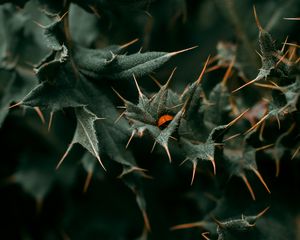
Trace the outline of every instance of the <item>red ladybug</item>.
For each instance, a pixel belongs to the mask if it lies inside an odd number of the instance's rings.
[[[162,129],[166,128],[171,121],[172,121],[174,117],[173,116],[168,114],[165,114],[160,117],[159,118],[157,121],[157,126],[161,129]]]

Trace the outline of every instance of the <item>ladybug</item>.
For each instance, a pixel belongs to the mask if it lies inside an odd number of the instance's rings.
[[[163,114],[165,115],[160,116],[158,120],[157,121],[157,126],[161,129],[163,129],[167,127],[169,123],[173,120],[174,117],[173,116],[168,114]]]

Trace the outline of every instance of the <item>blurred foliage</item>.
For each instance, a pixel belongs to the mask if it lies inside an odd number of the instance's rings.
[[[223,0],[206,1],[186,0],[76,0],[70,1],[24,0],[2,1],[0,3],[0,136],[2,152],[0,174],[1,239],[103,239],[107,240],[194,239],[228,240],[241,239],[300,239],[300,180],[299,176],[300,164],[300,60],[299,56],[300,0],[251,1]]]

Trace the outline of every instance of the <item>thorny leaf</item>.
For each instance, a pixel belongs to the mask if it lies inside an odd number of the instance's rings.
[[[260,150],[264,150],[264,149],[269,147],[269,145],[256,149],[250,146],[245,142],[244,143],[244,148],[240,149],[233,149],[225,148],[225,149],[224,153],[226,157],[226,162],[229,164],[229,168],[230,176],[234,175],[241,178],[244,182],[251,195],[252,199],[254,200],[256,199],[255,194],[247,178],[247,171],[253,172],[262,184],[268,193],[270,194],[271,192],[268,187],[266,183],[261,175],[258,170],[256,162],[256,152]]]
[[[288,76],[289,66],[284,62],[280,60],[284,54],[277,50],[275,46],[274,41],[270,33],[265,30],[261,25],[258,19],[255,8],[254,9],[254,13],[259,31],[259,44],[261,53],[260,56],[262,65],[256,78],[250,81],[233,91],[233,93],[255,82],[259,81],[263,79],[271,79],[275,77],[277,79],[278,77],[285,78]]]
[[[119,163],[123,166],[123,174],[136,170],[138,170],[135,160],[131,152],[125,148],[130,135],[130,127],[128,123],[125,119],[121,118],[118,122],[114,122],[119,118],[119,113],[109,98],[105,95],[104,88],[103,91],[97,89],[92,86],[94,85],[90,85],[86,93],[89,93],[87,98],[89,103],[88,105],[88,109],[105,119],[100,121],[96,123],[97,138],[100,139],[101,150],[108,156],[113,160]],[[97,104],[92,104],[97,101]]]
[[[286,19],[296,20],[299,12],[295,1],[291,0],[281,4],[277,1],[258,1],[263,22],[268,21],[264,30],[258,21],[262,65],[257,77],[243,86],[265,79],[265,84],[254,84],[274,91],[242,92],[234,99],[236,104],[230,105],[228,99],[229,94],[224,83],[218,83],[221,71],[231,63],[235,69],[229,88],[237,76],[246,81],[244,72],[251,77],[257,68],[251,26],[255,25],[250,11],[251,1],[241,2],[234,0],[189,3],[183,0],[150,1],[146,0],[135,1],[127,0],[50,1],[44,0],[26,2],[14,0],[0,7],[0,94],[0,124],[7,113],[9,104],[14,103],[51,110],[51,117],[54,112],[66,108],[73,114],[77,126],[68,152],[75,143],[81,144],[86,150],[81,162],[87,173],[85,184],[78,183],[87,194],[81,197],[76,192],[78,180],[71,161],[55,173],[54,166],[57,162],[58,149],[50,158],[44,149],[36,149],[41,155],[30,154],[25,163],[18,160],[18,155],[23,149],[22,135],[31,144],[32,135],[54,147],[59,145],[56,138],[63,139],[70,135],[63,121],[57,121],[50,133],[36,125],[28,115],[19,122],[19,112],[14,112],[12,121],[7,121],[0,133],[4,135],[1,145],[3,153],[9,153],[8,164],[1,168],[1,177],[14,171],[15,180],[29,193],[40,200],[53,190],[53,196],[61,196],[64,207],[58,217],[48,212],[56,202],[51,195],[42,216],[50,216],[44,221],[39,221],[37,229],[39,238],[87,239],[92,236],[101,239],[135,239],[143,233],[139,239],[192,239],[197,238],[227,240],[238,239],[292,239],[295,234],[299,217],[297,212],[298,192],[292,187],[285,189],[286,184],[298,185],[297,168],[292,170],[288,161],[272,188],[276,192],[271,197],[262,195],[257,202],[240,201],[245,197],[238,193],[234,181],[228,182],[230,175],[236,175],[245,183],[254,200],[256,187],[249,174],[257,177],[269,193],[270,191],[257,168],[256,161],[260,161],[265,155],[255,153],[270,146],[262,146],[262,135],[273,142],[269,157],[273,159],[295,156],[299,153],[299,127],[299,64],[297,36],[293,32],[298,22],[287,23]],[[179,52],[140,52],[123,51],[128,44],[117,46],[110,43],[140,37],[143,49],[173,49],[201,39],[201,52],[210,51],[218,40],[220,33],[223,39],[235,39],[235,43],[218,43],[218,55],[208,60],[198,80],[188,86],[182,94],[177,93],[194,73],[199,57],[190,55],[188,59],[178,59],[177,66],[189,67],[187,72],[179,73],[173,84],[174,92],[168,88],[169,81],[156,92],[147,81],[143,83],[145,94],[138,87],[139,99],[137,104],[124,100],[126,113],[120,115],[115,105],[110,81],[129,97],[133,97],[133,90],[125,85],[133,78],[148,75]],[[185,187],[181,180],[191,173],[185,169],[159,161],[145,161],[149,156],[134,144],[127,149],[132,137],[142,135],[144,131],[148,131],[155,141],[164,147],[170,157],[168,146],[170,138],[177,140],[172,146],[172,157],[176,160],[186,158],[193,163],[194,171],[199,161],[212,161],[216,178],[200,171],[201,179],[192,187]],[[8,209],[9,215],[2,211],[6,224],[22,230],[19,236],[13,237],[19,232],[10,230],[8,239],[33,238],[37,230],[28,229],[37,218],[21,216],[13,209]],[[110,170],[120,172],[119,163],[124,169],[119,177],[135,193],[137,205],[126,194],[116,180],[99,171],[101,190],[94,188],[87,192],[101,154],[105,159],[104,165]],[[264,218],[254,226],[257,216],[235,217],[241,211],[263,204],[268,200],[291,220],[287,221],[276,212],[271,218]],[[168,232],[169,225],[187,219],[203,219],[199,222],[181,225],[176,228],[199,227],[201,231],[187,231],[178,236]],[[236,124],[221,125],[244,108],[252,108],[247,120]],[[14,198],[14,190],[0,187],[5,208],[19,199]],[[145,170],[137,167],[135,160],[142,151],[143,158],[138,161],[155,177],[153,181],[144,184]],[[252,134],[251,142],[238,138],[249,126],[249,121],[253,129],[260,129],[260,134]],[[276,129],[276,120],[264,121],[275,116],[279,124],[292,124],[293,134]],[[278,51],[271,36],[268,32],[272,27],[272,35],[280,40],[288,34],[282,50]],[[66,178],[73,189],[63,194],[56,190],[64,186]],[[269,161],[261,161],[264,172],[269,174]],[[211,218],[212,214],[226,220],[217,222],[217,229]],[[268,102],[269,109],[261,103],[257,112],[252,106],[257,102]],[[201,80],[204,72],[208,73],[205,77],[205,95],[202,87]],[[226,14],[226,19],[218,16],[217,7]],[[155,157],[160,161],[166,155],[155,152]],[[223,138],[231,126],[233,135]],[[146,209],[150,216],[152,233],[148,234],[150,226]],[[228,22],[233,25],[234,31],[228,31]],[[21,197],[20,202],[27,208],[27,202]],[[190,19],[200,19],[195,26]],[[297,157],[292,165],[298,166]],[[36,72],[35,77],[28,65]],[[12,5],[21,5],[24,10]],[[112,205],[115,198],[118,206]],[[228,200],[225,204],[220,204],[224,199]],[[144,232],[141,222],[144,218]],[[26,219],[26,226],[20,219]],[[45,45],[49,47],[47,56]]]
[[[55,18],[54,16],[53,22],[51,23],[47,26],[43,27],[44,29],[44,36],[46,41],[47,47],[55,51],[59,51],[61,50],[63,45],[66,40],[65,39],[65,35],[63,30],[63,26],[62,21],[63,23],[64,14],[61,18],[58,14]]]
[[[227,130],[227,125],[222,125],[224,126],[219,126],[213,129],[207,139],[206,142],[202,143],[194,144],[189,141],[186,139],[182,138],[180,139],[180,143],[181,143],[186,156],[185,160],[183,161],[189,161],[191,162],[193,166],[193,170],[191,184],[193,184],[194,179],[196,170],[198,163],[199,160],[204,161],[210,161],[212,165],[213,169],[213,173],[216,174],[215,151],[216,147],[221,144],[222,139]]]
[[[216,221],[218,225],[217,230],[218,236],[218,240],[231,240],[243,238],[247,237],[248,238],[263,239],[261,238],[261,234],[257,231],[255,224],[258,219],[269,209],[267,207],[266,209],[262,211],[262,212],[255,216],[243,216],[240,218],[232,219],[225,221],[219,222],[221,221],[216,220]]]
[[[160,52],[152,52],[140,53],[140,52],[130,55],[118,54],[122,48],[119,46],[111,46],[105,49],[94,49],[96,50],[80,48],[74,50],[74,58],[76,63],[81,71],[87,75],[95,78],[114,79],[126,79],[131,78],[133,74],[137,77],[141,77],[145,75],[150,73],[161,66],[166,62],[172,57],[182,52],[190,50],[192,48],[170,53]]]
[[[70,75],[69,73],[71,66],[59,66],[55,70],[57,71],[55,76],[53,78],[46,81],[43,81],[27,94],[25,98],[21,101],[23,105],[34,107],[37,106],[43,109],[48,109],[54,112],[62,109],[68,107],[76,107],[85,105],[87,103],[85,89],[87,89],[86,81],[82,77],[76,81],[74,75]]]
[[[125,114],[128,119],[132,122],[133,131],[137,131],[138,135],[142,135],[145,130],[148,130],[151,135],[155,140],[159,144],[164,147],[168,155],[170,162],[171,160],[171,156],[169,152],[168,145],[168,141],[171,135],[173,134],[177,127],[184,111],[184,109],[178,110],[181,106],[177,104],[179,101],[179,96],[167,89],[168,82],[150,99],[145,96],[139,89],[138,84],[137,86],[139,93],[139,103],[136,105],[126,100],[125,101],[126,110]],[[164,129],[160,129],[158,125],[158,121],[161,116],[164,116],[164,114],[171,114],[172,119],[169,123]]]
[[[74,144],[78,143],[88,150],[91,154],[95,156],[103,168],[106,170],[100,158],[99,153],[99,145],[94,123],[98,118],[97,116],[84,107],[80,107],[75,109],[75,113],[77,120],[77,125],[72,142],[71,143],[63,157],[58,164],[57,168],[58,168],[71,149]]]

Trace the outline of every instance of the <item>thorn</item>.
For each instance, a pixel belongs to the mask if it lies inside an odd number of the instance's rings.
[[[273,81],[270,81],[270,83],[274,85],[274,86],[278,88],[282,91],[284,92],[284,88],[281,87]]]
[[[210,155],[207,155],[208,158],[211,162],[213,166],[214,175],[216,175],[216,166],[214,158]]]
[[[122,49],[126,48],[131,45],[137,42],[138,41],[140,40],[137,38],[136,38],[131,41],[120,46],[120,49]]]
[[[250,109],[249,108],[247,109],[234,119],[226,125],[226,129],[227,128],[233,125],[245,115],[243,114],[246,114]]]
[[[172,159],[170,154],[169,149],[167,144],[164,144],[163,146],[168,156],[170,164],[172,161]]]
[[[269,115],[269,113],[267,114],[263,117],[255,124],[248,130],[243,134],[245,135],[249,133],[260,125]]]
[[[296,52],[296,48],[294,47],[293,47],[289,57],[288,60],[291,61],[292,61],[293,58]],[[288,51],[287,50],[287,52],[288,52]]]
[[[178,141],[178,139],[173,136],[169,136],[169,138],[175,141]]]
[[[144,12],[148,17],[153,18],[153,17],[149,11],[144,11]]]
[[[256,215],[256,217],[257,219],[263,216],[270,208],[269,206]]]
[[[125,103],[129,102],[124,98],[113,88],[112,89],[119,98]]]
[[[104,118],[96,117],[95,121],[96,120],[106,120],[108,118]]]
[[[180,107],[184,105],[184,103],[180,103],[180,104],[175,105],[171,107],[166,107],[166,109],[171,110],[172,109],[176,109],[174,108]],[[170,137],[171,137],[171,136],[170,135]]]
[[[170,228],[171,231],[185,229],[199,227],[203,227],[204,225],[205,224],[201,221],[198,222],[188,223],[176,225]]]
[[[181,109],[178,113],[181,112],[181,114],[179,115],[183,116],[185,114],[187,106],[189,102],[190,96],[183,104],[182,108]]]
[[[142,53],[143,47],[144,46],[140,47],[139,51],[138,52],[138,53]]]
[[[272,54],[272,55],[278,59],[277,63],[274,65],[277,66],[276,64],[282,62],[287,65],[289,66],[293,64],[293,62],[289,59],[285,58],[286,55],[290,53],[291,50],[287,50],[287,51],[284,55],[284,57],[279,54],[275,52]]]
[[[130,143],[136,132],[136,130],[133,130],[129,139],[125,147],[125,149],[127,149]]]
[[[263,54],[260,54],[256,49],[255,51],[259,56],[261,59],[265,58],[261,55]]]
[[[265,128],[266,124],[266,122],[263,122],[260,129],[259,136],[259,140],[263,142],[264,140],[263,136],[263,132]]]
[[[58,13],[55,13],[47,11],[45,8],[39,7],[38,6],[38,10],[49,17],[53,17],[51,18],[56,17],[57,17]]]
[[[197,85],[199,85],[202,79],[208,64],[210,58],[210,54],[207,58],[206,62],[205,63],[199,76],[197,80],[196,81]]]
[[[52,110],[50,113],[49,121],[48,126],[47,130],[48,128],[48,131],[49,133],[52,125],[54,112]]]
[[[251,227],[255,227],[256,225],[256,223],[250,224],[250,222],[248,226]]]
[[[236,99],[235,100],[234,96],[230,96],[229,98],[230,104],[232,110],[232,114],[235,115],[237,115],[239,112]]]
[[[208,63],[208,65],[209,65],[215,62],[220,59],[220,56],[216,55],[211,58],[210,59]]]
[[[122,173],[116,178],[120,179],[127,174],[137,171],[135,172],[139,172],[144,178],[150,179],[152,179],[154,178],[150,176],[145,173],[145,172],[149,171],[147,169],[139,168],[140,167],[131,166],[130,169],[124,169],[124,167]]]
[[[95,7],[96,6],[89,5],[88,6],[92,11],[95,15],[97,17],[98,17],[100,20],[101,16]]]
[[[179,165],[180,166],[182,166],[185,162],[189,160],[189,158],[185,158]]]
[[[115,125],[124,115],[125,115],[126,111],[125,109],[118,117],[114,122]]]
[[[162,86],[156,78],[150,74],[149,76],[156,84],[160,89]]]
[[[206,236],[211,233],[209,232],[204,232],[201,234],[204,239],[206,240],[210,240],[211,239]]]
[[[300,146],[298,146],[298,147],[292,156],[291,160],[292,160],[296,157],[300,150]]]
[[[151,228],[148,216],[145,210],[142,210],[142,213],[143,217],[146,230],[149,232],[151,231]]]
[[[280,172],[280,160],[279,159],[275,159],[275,167],[276,169],[275,176],[278,177]]]
[[[109,62],[113,62],[113,60],[118,56],[117,52],[116,54],[111,50],[109,51],[111,55],[111,60],[110,58]]]
[[[300,19],[300,17],[294,17],[292,18],[282,18],[285,20],[294,20],[299,21]]]
[[[285,48],[286,44],[287,46],[288,37],[290,36],[287,36],[284,42],[281,50],[280,51],[282,54],[284,52]]]
[[[21,101],[17,103],[10,106],[9,105],[9,109],[11,109],[19,106],[23,104],[23,102]]]
[[[154,142],[150,152],[151,154],[154,150],[157,142],[155,140]]]
[[[285,60],[285,58],[289,52],[290,51],[286,51],[279,59],[279,60],[276,62],[275,67],[277,67],[279,63],[283,61],[284,58]],[[277,57],[277,56],[276,55],[276,57]],[[279,56],[278,55],[278,57],[279,57]],[[289,58],[289,60],[290,60],[290,59]]]
[[[241,135],[241,133],[237,133],[239,134],[235,134],[223,140],[223,142],[229,141]]]
[[[259,87],[266,88],[274,90],[280,90],[281,92],[282,88],[281,87],[268,84],[254,83],[254,85]]]
[[[133,78],[138,91],[139,97],[142,97],[143,95],[143,93],[141,91],[136,78],[134,74],[133,73]]]
[[[58,21],[62,21],[65,16],[70,12],[68,11],[66,11],[59,19]]]
[[[71,143],[68,147],[66,151],[58,163],[56,167],[56,169],[57,171],[59,167],[60,167],[64,160],[67,156],[71,149],[73,145],[73,143]]]
[[[218,220],[213,216],[212,219],[220,228],[224,229],[225,227],[223,223],[222,222]]]
[[[281,108],[278,112],[279,113],[287,114],[288,112],[285,110],[290,106],[287,104]]]
[[[167,81],[163,86],[163,87],[167,88],[168,87],[171,80],[177,68],[176,66],[172,71]]]
[[[254,192],[245,174],[242,174],[240,175],[247,187],[250,193],[252,198],[254,201],[256,200]]]
[[[273,146],[275,145],[273,144],[269,144],[264,146],[263,146],[255,149],[256,153],[258,151],[264,150]]]
[[[95,155],[98,161],[104,170],[107,171],[102,162],[99,155],[94,148],[94,147],[95,146],[91,145]]]
[[[253,166],[249,167],[251,168],[253,172],[254,172],[259,179],[260,181],[263,185],[269,194],[271,194],[271,192],[268,187],[263,178],[257,169],[256,170]]]
[[[300,48],[300,45],[298,45],[294,43],[287,43],[285,44],[289,46],[293,46],[299,48]]]
[[[173,57],[174,56],[184,52],[192,50],[198,47],[199,46],[195,46],[185,49],[173,52],[167,54],[167,56]]]
[[[90,185],[92,179],[93,173],[93,171],[88,171],[87,174],[87,176],[84,184],[83,193],[86,193]]]
[[[217,65],[213,66],[209,68],[206,68],[208,69],[204,72],[206,73],[214,71],[219,69],[223,67],[225,67],[225,65]]]
[[[48,27],[46,26],[45,26],[35,20],[32,20],[33,22],[34,23],[39,27],[43,29],[46,29]]]
[[[243,85],[232,91],[232,93],[234,93],[242,89],[247,86],[252,84],[253,83],[257,82],[258,81],[262,79],[258,77],[256,77],[256,78],[248,82]]]
[[[256,23],[257,27],[258,27],[259,31],[263,31],[263,29],[259,21],[256,10],[255,5],[253,5],[253,11]]]
[[[235,61],[235,57],[234,57],[231,62],[225,73],[225,74],[222,80],[222,86],[225,87],[228,79],[232,71],[232,69],[234,65]]]
[[[196,171],[197,167],[197,161],[193,161],[192,165],[193,164],[192,176],[190,185],[192,186],[194,181]]]
[[[45,119],[43,114],[39,107],[34,107],[34,109],[38,115],[42,123],[45,124]]]
[[[279,131],[281,128],[281,124],[278,114],[276,114],[275,117],[277,121]]]

